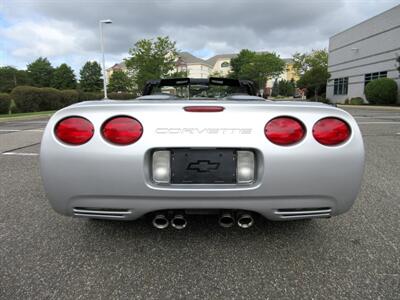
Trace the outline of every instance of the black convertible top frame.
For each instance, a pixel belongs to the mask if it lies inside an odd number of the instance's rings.
[[[241,87],[246,89],[248,95],[256,95],[256,89],[253,81],[249,80],[240,80],[236,79],[224,78],[211,77],[207,79],[193,78],[177,78],[165,79],[149,80],[146,84],[143,90],[143,96],[147,95],[151,95],[152,91],[154,87],[171,86],[188,86],[196,84],[205,85],[227,86],[236,87]]]

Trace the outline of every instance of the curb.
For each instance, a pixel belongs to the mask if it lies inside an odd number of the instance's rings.
[[[381,106],[363,105],[349,105],[337,104],[337,106],[343,109],[345,108],[349,108],[366,109],[370,109],[375,110],[373,109],[380,110],[399,110],[400,112],[400,106]]]
[[[38,115],[26,116],[22,116],[10,117],[0,118],[0,123],[3,122],[15,121],[20,120],[31,120],[38,119],[46,117],[49,117],[53,114],[51,113],[49,114]]]

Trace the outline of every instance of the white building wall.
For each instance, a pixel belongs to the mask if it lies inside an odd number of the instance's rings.
[[[220,59],[218,59],[213,67],[213,68],[211,72],[214,73],[219,72],[217,73],[222,74],[222,76],[227,76],[231,70],[230,63],[230,59],[224,58]],[[228,63],[230,65],[226,67],[222,67],[223,62],[224,63]]]
[[[206,66],[208,65],[196,64],[187,64],[187,66],[188,76],[191,78],[208,78],[210,73],[210,67]]]
[[[375,17],[357,25],[330,38],[329,45],[329,55],[328,70],[331,76],[327,86],[327,97],[334,102],[343,102],[347,99],[355,97],[360,97],[365,98],[364,91],[364,76],[368,73],[387,71],[387,77],[396,80],[400,88],[399,71],[398,73],[396,59],[400,54],[400,5]],[[348,91],[347,95],[334,95],[334,79],[348,77]]]

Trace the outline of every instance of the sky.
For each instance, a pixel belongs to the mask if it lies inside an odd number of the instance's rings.
[[[114,24],[104,25],[104,33],[106,57],[106,66],[109,67],[128,56],[128,50],[140,39],[161,36],[168,36],[176,42],[178,50],[187,51],[202,58],[208,58],[217,54],[238,52],[244,48],[256,51],[268,51],[275,52],[283,58],[289,57],[296,52],[307,52],[328,47],[329,37],[375,15],[400,4],[400,1],[384,0],[217,0],[0,0],[0,66],[9,65],[23,69],[31,62],[40,56],[48,58],[55,67],[64,62],[71,65],[77,74],[83,64],[89,60],[101,60],[98,20],[111,19]]]

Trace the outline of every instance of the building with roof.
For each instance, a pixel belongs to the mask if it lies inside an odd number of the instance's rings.
[[[180,52],[176,67],[178,72],[187,72],[188,76],[188,77],[195,78],[208,78],[210,74],[212,67],[211,65],[210,65],[204,60],[193,55],[188,52]]]
[[[231,70],[230,63],[231,59],[236,57],[237,55],[238,54],[234,54],[230,53],[232,54],[222,54],[216,55],[206,60],[207,63],[211,66],[212,66],[211,74],[220,74],[220,75],[224,76],[228,75]]]
[[[230,61],[238,55],[237,53],[222,54],[216,55],[206,60],[195,56],[188,52],[180,52],[178,55],[178,59],[176,63],[176,71],[181,72],[187,72],[189,78],[207,78],[211,76],[227,76],[231,71]],[[277,79],[293,80],[297,81],[298,77],[293,68],[293,63],[292,59],[283,59],[286,64],[284,71]],[[107,69],[108,79],[114,71],[118,70],[127,71],[124,61],[123,63],[116,64],[112,67]],[[275,79],[267,81],[266,87],[271,88]]]
[[[368,82],[375,79],[385,77],[394,79],[397,83],[400,91],[400,82],[397,59],[400,55],[400,4],[382,13],[363,22],[336,34],[329,39],[329,49],[328,70],[331,76],[328,81],[326,94],[327,98],[336,103],[343,103],[347,99],[358,97],[365,99],[364,89]]]
[[[106,70],[107,74],[107,78],[109,79],[115,71],[121,71],[126,72],[127,70],[125,62],[120,62],[122,63],[117,63],[115,64],[111,67],[107,69]]]

